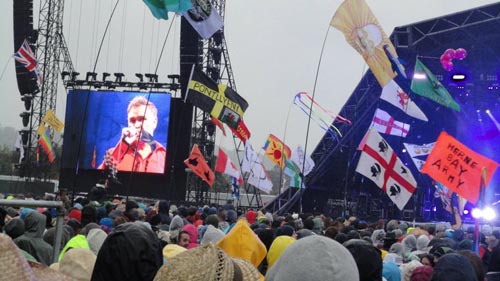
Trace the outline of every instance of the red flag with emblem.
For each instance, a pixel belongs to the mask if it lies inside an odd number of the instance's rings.
[[[214,182],[215,177],[213,172],[210,168],[198,147],[196,143],[192,149],[191,153],[188,159],[184,160],[185,165],[188,167],[197,175],[210,186],[212,186]]]
[[[371,180],[387,194],[400,210],[402,210],[416,189],[417,183],[410,171],[397,156],[393,150],[376,130],[370,129],[367,134],[366,142],[363,147],[356,171]]]

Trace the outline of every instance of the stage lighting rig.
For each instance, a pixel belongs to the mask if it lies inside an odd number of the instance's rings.
[[[166,76],[170,79],[171,79],[170,90],[175,91],[176,91],[180,88],[180,84],[178,84],[179,78],[180,80],[180,75],[176,74],[172,74],[174,75],[170,75]]]
[[[97,77],[97,73],[93,72],[87,72],[86,75],[86,79],[84,80],[89,81],[96,81]]]
[[[71,75],[71,81],[75,82],[77,80],[77,76],[81,74],[78,72],[72,72]]]
[[[145,77],[148,78],[150,83],[157,83],[158,81],[158,75],[156,74],[147,73],[146,72]]]
[[[122,73],[114,73],[115,79],[116,77],[115,82],[122,82],[123,78],[125,75]]]
[[[143,74],[139,73],[136,73],[135,75],[139,80],[139,82],[143,82]]]
[[[105,72],[103,72],[102,77],[102,81],[105,82],[106,82],[107,77],[108,77],[112,74]]]
[[[66,81],[67,79],[70,75],[71,74],[67,71],[63,71],[62,73],[61,71],[61,76],[63,81]]]
[[[22,120],[23,127],[27,127],[29,124],[30,114],[31,116],[30,112],[26,111],[22,112],[19,116],[23,119]]]
[[[26,111],[29,111],[31,108],[33,96],[34,95],[26,94],[22,96],[21,99],[24,103]]]

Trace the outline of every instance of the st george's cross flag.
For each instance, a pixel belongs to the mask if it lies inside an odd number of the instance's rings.
[[[406,137],[410,129],[410,125],[396,120],[387,112],[377,108],[374,118],[372,122],[372,126],[379,132],[384,134],[388,134],[402,137]]]
[[[356,171],[371,180],[387,194],[400,210],[402,210],[416,189],[417,183],[410,171],[397,156],[393,150],[376,130],[370,129],[367,135],[366,142],[362,150],[359,162],[357,166]]]
[[[245,148],[241,168],[243,172],[249,173],[247,182],[252,185],[261,190],[267,193],[270,193],[273,185],[271,180],[261,161],[249,141],[245,142]]]
[[[392,79],[388,84],[383,87],[382,92],[380,98],[390,103],[410,116],[427,122],[429,120],[426,116],[418,106],[411,100],[409,95]]]
[[[236,178],[239,185],[243,185],[243,180],[241,174],[239,170],[234,163],[227,155],[223,150],[219,148],[219,151],[215,168],[215,171],[218,172],[229,175],[230,176]]]

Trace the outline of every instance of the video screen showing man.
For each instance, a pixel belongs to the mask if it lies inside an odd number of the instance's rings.
[[[117,144],[112,148],[107,150],[103,161],[97,169],[103,169],[112,167],[120,171],[148,172],[155,173],[163,173],[165,164],[166,152],[166,148],[159,142],[154,139],[154,133],[158,125],[158,110],[154,103],[148,100],[143,96],[136,96],[130,102],[127,109],[127,116],[128,126],[122,129],[121,137]]]

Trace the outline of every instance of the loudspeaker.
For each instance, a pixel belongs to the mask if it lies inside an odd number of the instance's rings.
[[[25,39],[30,43],[32,51],[36,52],[35,46],[32,44],[35,44],[38,37],[38,32],[33,30],[33,0],[15,0],[13,9],[14,33],[14,52],[17,52],[23,43]],[[21,95],[37,93],[35,92],[39,91],[36,77],[34,73],[29,71],[20,63],[16,62],[16,74],[19,91]]]

